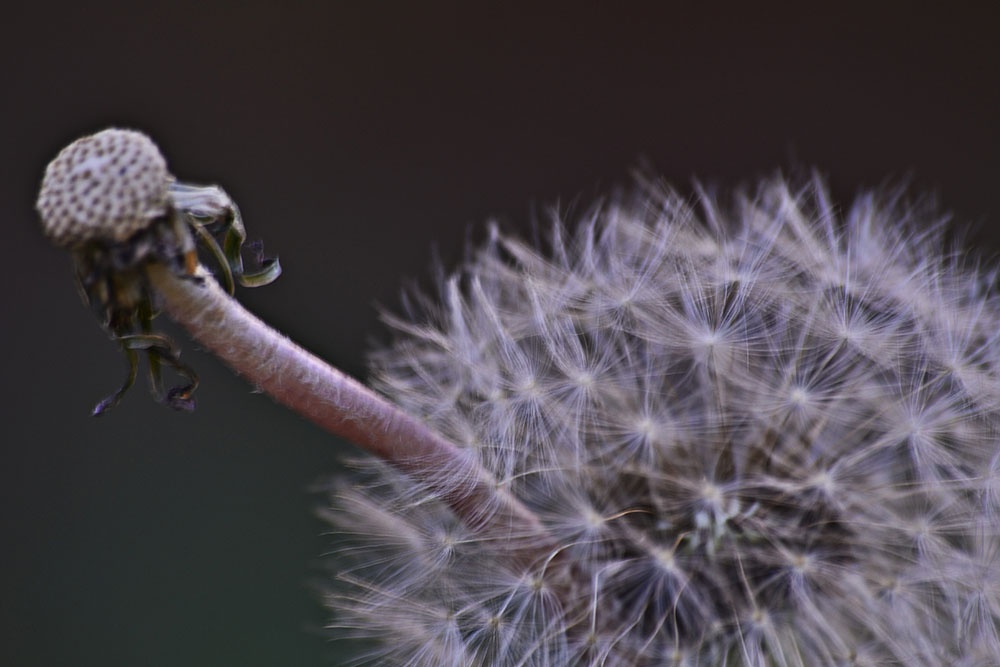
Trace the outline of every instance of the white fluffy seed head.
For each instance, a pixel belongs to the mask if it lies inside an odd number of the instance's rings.
[[[991,277],[961,252],[948,253],[936,212],[904,205],[894,196],[867,196],[842,212],[818,181],[795,191],[777,179],[727,203],[703,194],[697,204],[667,188],[597,208],[569,235],[557,219],[546,250],[498,232],[434,298],[416,299],[409,318],[395,318],[399,339],[374,357],[376,386],[406,409],[467,449],[539,518],[560,546],[550,559],[526,571],[508,558],[504,541],[476,539],[430,491],[385,464],[370,463],[371,484],[343,489],[329,518],[353,539],[354,567],[341,575],[347,586],[329,599],[347,633],[382,643],[358,662],[385,665],[830,667],[846,665],[993,665],[1000,654],[1000,439],[1000,298]],[[446,558],[435,535],[452,536]]]
[[[152,220],[166,213],[169,207],[168,187],[172,179],[160,150],[147,135],[133,130],[108,129],[75,141],[63,149],[46,168],[36,206],[40,216],[44,234],[58,246],[71,247],[91,241],[120,242],[148,226]]]

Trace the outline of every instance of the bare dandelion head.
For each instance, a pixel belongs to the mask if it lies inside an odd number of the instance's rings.
[[[177,182],[167,169],[166,161],[154,141],[139,131],[111,128],[79,139],[64,147],[46,167],[36,204],[42,229],[52,243],[70,249],[81,293],[110,334],[119,342],[130,370],[118,390],[99,402],[92,413],[98,416],[117,405],[136,379],[138,351],[145,351],[149,362],[150,385],[156,398],[177,409],[194,409],[192,394],[199,383],[193,370],[178,359],[178,349],[168,337],[152,332],[152,320],[158,310],[148,281],[147,267],[160,263],[177,276],[200,282],[198,251],[199,245],[217,260],[221,280],[231,294],[236,282],[251,287],[269,283],[281,273],[277,261],[262,261],[261,271],[245,272],[241,252],[246,234],[237,206],[219,186],[197,186]],[[186,384],[165,390],[159,369],[162,363],[172,368],[186,380]]]
[[[934,213],[887,196],[867,196],[840,212],[818,180],[796,192],[779,179],[726,203],[703,193],[697,206],[666,187],[594,209],[570,235],[558,219],[544,250],[495,231],[462,272],[441,285],[441,299],[418,298],[407,318],[390,318],[401,332],[395,344],[374,355],[375,384],[400,405],[467,449],[540,518],[559,546],[528,569],[507,559],[504,543],[475,538],[434,494],[385,464],[366,462],[370,482],[340,487],[330,521],[349,532],[356,560],[329,599],[340,627],[380,644],[358,662],[416,665],[722,665],[754,667],[981,664],[1000,655],[1000,519],[997,487],[1000,415],[1000,304],[994,287],[960,252],[948,253]]]
[[[172,179],[167,170],[166,162],[158,148],[146,134],[132,130],[108,129],[75,141],[63,149],[46,169],[36,205],[46,234],[57,245],[74,246],[87,241],[122,241],[148,226],[150,221],[167,213],[169,206],[169,186]]]

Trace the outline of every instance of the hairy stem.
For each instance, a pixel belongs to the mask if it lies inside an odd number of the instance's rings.
[[[508,542],[513,560],[527,565],[552,553],[552,540],[535,514],[502,487],[473,457],[366,387],[327,364],[257,318],[227,294],[203,268],[198,269],[199,280],[180,278],[160,264],[149,265],[148,279],[163,299],[163,309],[195,338],[251,384],[314,423],[396,466],[441,498],[463,522],[480,537]]]

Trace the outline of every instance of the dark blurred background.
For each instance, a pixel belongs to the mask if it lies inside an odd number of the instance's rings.
[[[401,284],[428,275],[434,247],[447,264],[458,262],[469,229],[475,239],[492,216],[524,231],[553,204],[580,205],[629,182],[632,168],[646,163],[683,189],[697,178],[730,186],[784,169],[818,166],[841,199],[890,179],[910,178],[914,192],[930,191],[964,224],[976,225],[972,241],[992,254],[1000,221],[1000,51],[995,17],[924,3],[824,3],[824,11],[751,3],[695,10],[658,3],[626,5],[620,9],[551,5],[299,2],[192,3],[168,2],[18,3],[0,16],[0,206],[8,269],[0,294],[0,344],[4,350],[0,479],[0,665],[339,665],[341,647],[321,631],[326,618],[311,589],[326,552],[337,547],[311,512],[323,499],[310,489],[338,470],[346,447],[257,395],[169,325],[204,381],[195,414],[178,414],[154,404],[138,385],[117,410],[99,420],[87,416],[93,404],[116,387],[124,372],[123,360],[77,297],[66,254],[48,247],[37,228],[32,204],[45,163],[77,136],[113,125],[144,129],[161,145],[175,174],[187,181],[223,184],[241,206],[250,234],[282,259],[286,273],[275,285],[240,296],[254,311],[352,374],[364,374],[366,352],[382,334],[376,305],[397,306]]]

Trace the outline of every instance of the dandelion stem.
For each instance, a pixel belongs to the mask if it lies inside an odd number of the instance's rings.
[[[183,279],[161,264],[151,264],[148,269],[148,280],[163,299],[163,309],[201,343],[246,380],[276,400],[326,430],[387,461],[422,484],[442,500],[478,536],[510,543],[511,558],[527,565],[551,553],[552,542],[537,516],[506,490],[473,457],[374,392],[307,351],[254,316],[232,298],[199,266],[198,273],[202,280]]]

